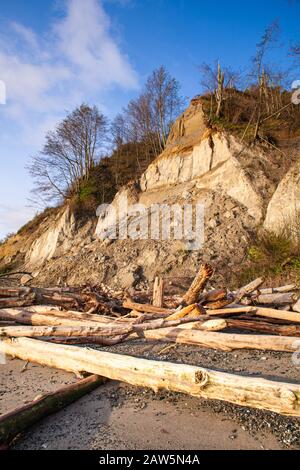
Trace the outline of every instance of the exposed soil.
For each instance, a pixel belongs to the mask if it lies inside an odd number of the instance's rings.
[[[13,445],[14,449],[172,449],[300,449],[300,419],[285,417],[272,413],[238,406],[218,401],[203,400],[165,391],[156,394],[152,391],[114,382],[109,382],[60,412],[41,421],[17,439]],[[253,351],[224,352],[205,349],[193,346],[173,345],[167,343],[138,341],[121,344],[113,347],[100,349],[148,358],[201,365],[209,368],[285,381],[299,381],[300,369],[293,364],[290,354],[275,352]],[[29,363],[24,370],[24,361],[7,359],[6,364],[0,365],[0,414],[4,413],[32,399],[39,394],[55,390],[75,380],[74,375]],[[170,347],[164,353],[160,353],[166,346]]]

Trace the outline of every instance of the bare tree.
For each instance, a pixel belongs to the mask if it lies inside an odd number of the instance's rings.
[[[146,83],[146,95],[150,109],[151,123],[157,135],[160,146],[160,150],[163,150],[166,144],[169,132],[174,120],[178,115],[181,112],[184,101],[180,94],[180,86],[178,82],[175,78],[172,78],[165,68],[162,66],[152,72]]]
[[[174,121],[183,109],[184,101],[180,94],[180,86],[177,80],[171,77],[165,68],[161,66],[150,75],[147,81],[144,89],[138,98],[130,101],[128,105],[121,114],[113,121],[112,129],[113,139],[116,146],[126,143],[138,143],[139,150],[141,150],[141,143],[144,143],[143,150],[148,156],[148,161],[155,156],[162,152],[165,147],[170,129]]]
[[[201,86],[210,94],[210,120],[214,115],[219,118],[223,109],[223,105],[224,101],[230,99],[231,95],[227,92],[235,87],[236,87],[239,80],[239,73],[227,67],[222,68],[219,61],[216,61],[212,66],[204,62],[200,68],[201,76]]]
[[[254,141],[257,137],[262,117],[263,111],[263,100],[265,103],[267,112],[270,112],[270,106],[269,91],[271,79],[271,74],[266,71],[267,67],[265,62],[267,53],[271,46],[277,39],[279,31],[279,22],[277,18],[273,23],[267,27],[260,41],[257,45],[257,49],[255,57],[253,59],[253,76],[256,77],[256,83],[258,87],[258,91],[257,118],[254,135]]]
[[[29,171],[35,182],[35,186],[32,192],[42,198],[46,202],[60,201],[71,195],[78,193],[80,186],[83,181],[88,179],[91,171],[100,158],[106,140],[107,128],[107,119],[95,106],[90,108],[87,104],[83,104],[71,113],[60,123],[54,131],[48,132],[43,150],[37,155],[33,157],[31,162],[28,167]]]

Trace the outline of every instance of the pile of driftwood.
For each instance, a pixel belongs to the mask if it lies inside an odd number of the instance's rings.
[[[293,353],[299,349],[300,317],[297,286],[291,285],[269,289],[261,288],[264,281],[261,277],[236,291],[220,290],[204,290],[213,273],[211,266],[203,265],[189,288],[183,297],[165,295],[163,279],[155,279],[152,302],[141,303],[138,298],[124,298],[124,293],[102,288],[11,288],[0,289],[0,352],[25,360],[73,372],[80,376],[84,373],[95,375],[66,389],[39,399],[28,405],[0,418],[0,443],[9,441],[11,437],[43,415],[55,410],[103,382],[104,377],[158,390],[164,388],[200,397],[223,400],[242,405],[264,409],[293,416],[300,416],[300,385],[224,373],[189,365],[147,360],[74,345],[79,344],[108,346],[141,338],[152,340],[186,344],[227,351],[238,349],[251,349],[277,351]]]

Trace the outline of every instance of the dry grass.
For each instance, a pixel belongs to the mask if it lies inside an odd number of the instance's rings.
[[[300,218],[296,217],[293,221],[288,223],[285,228],[276,233],[260,230],[257,236],[248,250],[248,258],[243,269],[238,273],[239,279],[243,284],[258,276],[263,276],[270,280],[290,279],[294,282],[300,283]]]

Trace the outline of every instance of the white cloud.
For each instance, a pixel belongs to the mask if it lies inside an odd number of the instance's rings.
[[[100,85],[106,85],[115,84],[131,88],[136,86],[137,81],[136,76],[129,63],[127,57],[122,55],[117,45],[109,34],[110,26],[110,20],[103,8],[96,0],[69,0],[68,16],[63,21],[56,25],[55,29],[59,38],[59,48],[71,64],[75,66],[80,74],[80,78],[84,81]]]
[[[117,86],[126,89],[132,89],[137,87],[137,76],[126,55],[122,52],[112,36],[109,17],[104,10],[101,2],[97,0],[67,0],[65,14],[63,18],[54,22],[50,30],[43,35],[37,36],[34,31],[18,23],[12,23],[6,34],[0,36],[0,78],[6,83],[7,93],[7,104],[4,114],[26,130],[30,119],[34,127],[34,119],[40,124],[40,120],[53,121],[53,117],[63,113],[93,94],[99,94],[113,86]]]

